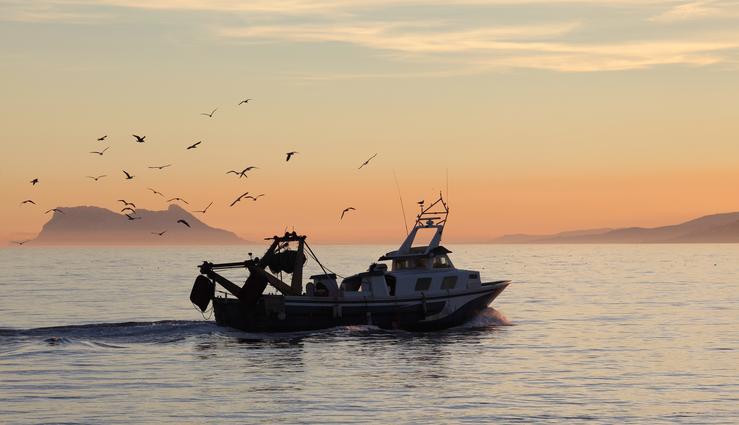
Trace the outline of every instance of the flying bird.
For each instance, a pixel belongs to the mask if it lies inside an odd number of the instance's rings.
[[[365,166],[369,164],[369,162],[377,156],[377,153],[376,153],[373,155],[363,163],[362,163],[358,169],[362,169]]]
[[[107,147],[101,151],[92,151],[89,153],[93,154],[97,154],[101,156],[110,148],[108,147]]]
[[[136,213],[135,209],[134,209],[130,207],[124,207],[121,211],[122,213],[126,211],[130,211],[132,215]]]
[[[22,245],[26,243],[32,241],[30,240],[26,240],[24,241],[11,241],[11,242],[16,244],[18,245]]]
[[[355,208],[353,207],[346,207],[342,212],[340,220],[342,220],[345,214],[349,211],[355,210]]]
[[[167,231],[165,230],[166,231],[158,232],[151,232],[151,234],[160,236],[160,237],[164,235]]]
[[[125,215],[129,221],[132,221],[137,220],[142,218],[143,217],[138,217],[132,216],[128,214],[125,214]]]
[[[181,223],[183,224],[189,228],[191,227],[189,223],[183,219],[179,219],[178,221],[177,219],[177,223]]]
[[[142,143],[146,142],[145,141],[146,136],[140,136],[133,134],[132,136],[136,138],[135,142]]]
[[[125,205],[123,206],[129,206],[129,205],[134,207],[135,209],[136,207],[137,206],[133,203],[128,202],[122,199],[117,200]]]
[[[259,168],[255,166],[249,166],[244,169],[240,171],[232,170],[229,171],[225,174],[230,174],[232,173],[238,176],[239,178],[244,177],[249,177],[245,174],[248,173],[246,172]]]
[[[254,201],[255,201],[260,197],[264,196],[266,194],[260,194],[256,196],[257,197],[249,195],[244,197],[244,198],[248,198],[253,200]]]
[[[183,199],[178,197],[175,197],[168,200],[166,201],[169,202],[176,201],[180,201],[184,203],[189,205],[189,203]]]
[[[298,153],[300,152],[293,151],[291,152],[286,153],[286,162],[290,160],[293,155]]]
[[[249,192],[245,192],[245,193],[241,195],[233,201],[230,205],[231,207],[235,205],[237,203],[243,198],[248,195]]]
[[[94,180],[94,181],[98,181],[99,179],[108,176],[106,175],[101,175],[99,176],[85,176],[87,177]]]
[[[21,204],[25,204],[30,203],[36,205],[36,203],[32,200],[29,199],[22,201]]]
[[[109,136],[105,135],[96,139],[98,140],[96,141],[102,141],[107,140],[105,139]]]
[[[163,197],[165,196],[160,192],[159,192],[156,190],[152,188],[146,188],[151,191],[152,191],[153,194],[159,195]]]
[[[194,149],[203,142],[201,141],[199,141],[187,147],[186,150],[193,149]]]
[[[123,170],[121,171],[126,175],[125,179],[128,180],[130,180],[134,178],[135,177],[134,175],[130,175],[127,171]]]
[[[210,117],[208,118],[212,118],[214,113],[216,112],[218,108],[215,108],[212,112],[208,113],[201,113],[201,115],[204,115]]]
[[[37,178],[35,178],[31,180],[30,183],[35,186],[39,181],[39,179]]]
[[[242,104],[247,103],[251,100],[254,100],[250,98],[240,101],[238,105],[236,106],[240,106]]]
[[[173,164],[166,164],[168,165],[156,166],[150,166],[147,168],[153,169],[157,169],[161,170],[165,168],[169,167]]]
[[[52,208],[54,209],[50,209],[46,211],[45,210],[45,214],[47,214],[52,211],[56,213],[65,214],[63,211],[57,208]]]
[[[214,202],[210,202],[210,204],[208,204],[208,206],[203,209],[205,210],[200,210],[194,211],[192,212],[206,213],[207,211],[213,203]]]

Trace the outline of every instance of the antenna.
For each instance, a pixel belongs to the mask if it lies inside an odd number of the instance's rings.
[[[449,172],[447,167],[446,169],[446,199],[447,205],[449,202]]]
[[[407,236],[409,233],[408,226],[405,213],[404,206],[400,189],[396,173],[394,169],[393,170],[393,174],[395,182],[399,197],[403,219]]]

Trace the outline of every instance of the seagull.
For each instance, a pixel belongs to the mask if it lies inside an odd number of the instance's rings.
[[[248,195],[249,192],[245,192],[245,193],[241,195],[233,201],[230,205],[231,207],[235,205],[237,203],[243,198]]]
[[[57,208],[52,208],[54,209],[50,209],[46,211],[45,210],[45,215],[46,214],[53,211],[53,212],[62,214],[66,214],[63,211]]]
[[[166,231],[158,232],[150,232],[151,234],[160,236],[160,237],[164,235],[167,231],[165,230]]]
[[[99,176],[85,176],[87,177],[94,180],[94,181],[98,181],[99,179],[108,176],[106,175],[101,175]]]
[[[26,240],[24,241],[12,241],[10,242],[14,243],[18,245],[22,245],[32,240]]]
[[[368,165],[371,160],[377,156],[377,153],[376,153],[373,155],[362,164],[358,169],[360,169],[364,167],[366,165]]]
[[[36,205],[36,204],[33,200],[27,199],[29,200],[25,200],[21,202],[21,204],[25,204],[30,203]]]
[[[127,171],[123,170],[122,170],[125,175],[126,175],[125,179],[128,180],[133,179],[135,176],[129,174]]]
[[[189,203],[183,199],[178,197],[175,197],[168,200],[167,201],[167,202],[178,201],[184,202],[184,203],[189,205]]]
[[[249,166],[247,167],[241,171],[231,170],[226,173],[226,174],[230,174],[232,173],[238,176],[239,178],[244,177],[249,177],[245,174],[249,171],[253,169],[257,169],[259,167],[253,166]]]
[[[101,156],[110,148],[108,147],[107,147],[101,151],[92,151],[89,153],[93,154],[97,154]]]
[[[133,221],[139,219],[143,218],[141,217],[137,217],[129,215],[130,214],[125,214],[125,215],[129,221]]]
[[[177,219],[177,223],[181,223],[185,225],[189,228],[191,227],[189,223],[183,219],[179,219],[178,221]]]
[[[201,113],[201,115],[204,115],[210,117],[208,118],[212,118],[214,113],[216,112],[218,108],[216,108],[210,113]]]
[[[243,100],[236,106],[240,106],[242,104],[247,103],[251,100],[254,100],[250,98]]]
[[[98,140],[96,141],[102,141],[107,140],[105,139],[109,136],[105,135],[96,139]]]
[[[140,136],[133,134],[132,136],[136,138],[135,142],[142,143],[146,142],[145,141],[146,136]]]
[[[298,153],[300,152],[293,151],[291,152],[286,153],[286,162],[290,160],[293,155]]]
[[[244,198],[248,198],[253,200],[254,201],[255,201],[260,197],[264,196],[266,194],[260,194],[256,196],[257,197],[249,195],[244,197]]]
[[[35,186],[39,181],[38,178],[35,178],[31,180],[30,183]]]
[[[137,213],[136,212],[135,209],[134,209],[130,207],[125,207],[120,211],[122,212],[129,211],[133,214]]]
[[[210,202],[210,203],[207,207],[206,206],[204,210],[200,210],[194,211],[192,212],[206,213],[207,211],[213,203],[214,202]]]
[[[199,141],[187,147],[186,150],[193,149],[195,148],[203,142],[201,141]]]
[[[159,195],[163,197],[165,196],[160,192],[159,192],[156,190],[152,188],[146,188],[151,191],[152,191],[153,194]]]
[[[168,165],[156,166],[150,166],[147,168],[153,169],[157,169],[161,170],[165,168],[169,167],[173,164],[166,164]]]
[[[129,206],[129,205],[134,207],[135,209],[136,207],[137,206],[133,203],[128,202],[122,199],[117,200],[125,205],[123,206]]]
[[[353,207],[346,207],[342,212],[340,220],[343,219],[344,215],[349,211],[354,210],[356,209]]]

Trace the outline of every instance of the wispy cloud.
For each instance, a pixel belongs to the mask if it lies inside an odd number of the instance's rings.
[[[668,22],[666,23],[685,21],[710,17],[717,16],[722,13],[722,8],[713,1],[694,1],[686,3],[679,4],[670,8],[664,12],[650,18],[651,21],[660,22]]]

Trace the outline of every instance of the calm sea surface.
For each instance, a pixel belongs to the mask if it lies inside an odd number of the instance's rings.
[[[465,326],[439,333],[414,333],[354,327],[299,334],[251,334],[218,327],[195,310],[187,298],[201,260],[240,261],[251,251],[261,254],[263,247],[185,248],[0,248],[0,422],[5,423],[431,423],[589,422],[610,423],[739,423],[739,245],[646,245],[529,246],[451,245],[456,266],[481,270],[484,279],[510,279],[514,281],[483,316]],[[393,246],[313,246],[324,263],[341,275],[359,271]]]

